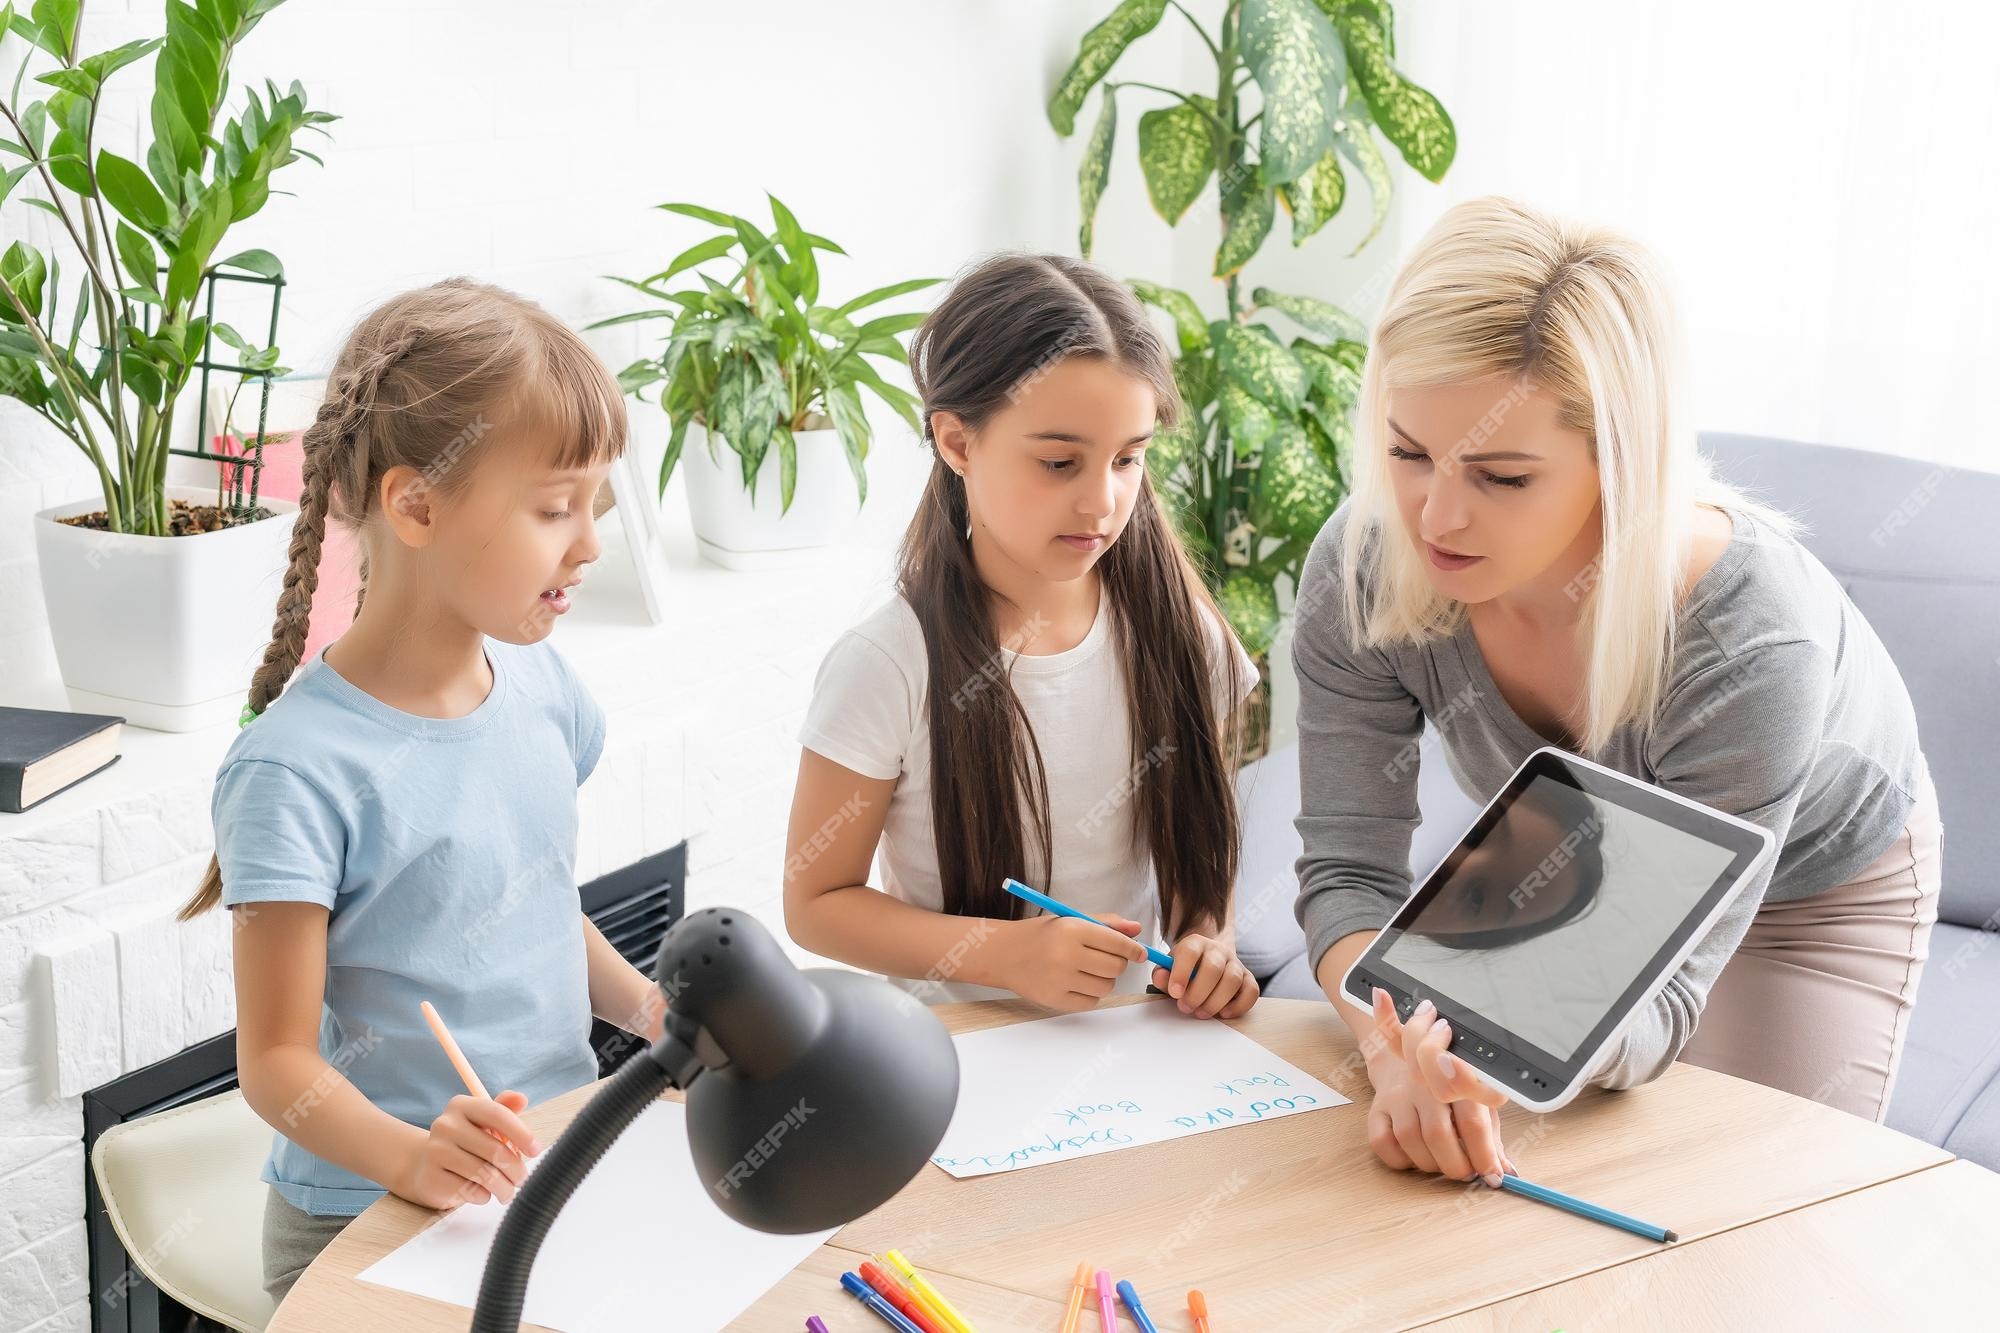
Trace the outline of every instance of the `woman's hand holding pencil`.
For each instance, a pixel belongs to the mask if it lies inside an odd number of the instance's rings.
[[[1040,1005],[1069,1013],[1093,1008],[1112,991],[1125,969],[1148,958],[1145,948],[1135,940],[1141,923],[1112,915],[1099,921],[1070,916],[1044,915],[1000,923],[998,932],[984,947],[997,983]]]
[[[443,1210],[464,1202],[483,1203],[494,1197],[509,1202],[526,1174],[526,1157],[538,1155],[542,1148],[517,1113],[526,1108],[527,1097],[515,1090],[504,1091],[496,1098],[488,1097],[482,1084],[428,1000],[422,1004],[423,1013],[470,1092],[453,1097],[431,1125],[428,1136],[413,1151],[396,1180],[383,1182],[392,1192],[422,1206]]]

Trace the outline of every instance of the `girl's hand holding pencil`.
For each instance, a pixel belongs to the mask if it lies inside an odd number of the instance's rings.
[[[1067,916],[1045,915],[1001,923],[998,934],[985,945],[996,982],[1029,1000],[1049,1008],[1069,1012],[1090,1010],[1109,994],[1127,967],[1146,961],[1146,949],[1135,940],[1141,923],[1117,916],[1105,916],[1101,922]]]
[[[450,1098],[443,1113],[433,1121],[427,1138],[413,1151],[397,1181],[385,1182],[393,1192],[425,1207],[445,1210],[464,1202],[483,1203],[494,1197],[510,1202],[526,1173],[526,1157],[538,1155],[541,1149],[532,1132],[517,1115],[528,1104],[525,1095],[510,1089],[492,1099],[432,1005],[426,1000],[420,1005],[425,1019],[470,1092]]]

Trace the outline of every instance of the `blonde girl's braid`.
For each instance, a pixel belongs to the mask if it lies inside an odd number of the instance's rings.
[[[380,519],[373,505],[383,479],[396,469],[413,469],[440,495],[463,487],[473,468],[458,465],[463,447],[492,428],[487,413],[515,432],[545,439],[555,447],[550,466],[560,469],[600,464],[624,452],[627,414],[617,380],[576,332],[531,300],[487,284],[456,277],[391,297],[357,323],[335,360],[326,397],[302,439],[301,494],[269,644],[253,674],[241,720],[247,725],[284,694],[303,657],[327,526],[334,522],[364,533],[357,616],[365,596],[369,567],[365,554]],[[212,858],[194,896],[178,912],[186,921],[219,904],[223,890],[219,863]]]
[[[336,374],[314,419],[302,438],[301,498],[289,546],[288,559],[269,645],[254,673],[239,726],[254,720],[283,692],[299,665],[308,633],[335,478],[359,445],[384,375],[416,343],[415,333],[398,339],[347,374]],[[176,914],[182,922],[205,912],[220,902],[222,883],[218,858],[213,856],[195,895]]]

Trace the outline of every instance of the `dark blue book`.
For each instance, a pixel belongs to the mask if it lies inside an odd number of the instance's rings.
[[[125,719],[121,717],[0,706],[0,812],[19,813],[103,770],[119,758],[118,744]]]

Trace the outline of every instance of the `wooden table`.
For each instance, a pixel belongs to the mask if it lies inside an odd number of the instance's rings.
[[[1980,1258],[2000,1252],[2000,1179],[1933,1146],[1814,1102],[1682,1064],[1649,1086],[1616,1094],[1593,1090],[1550,1117],[1507,1108],[1504,1141],[1524,1176],[1677,1230],[1682,1241],[1668,1248],[1484,1186],[1387,1170],[1365,1144],[1366,1075],[1348,1030],[1324,1002],[1265,999],[1232,1026],[1351,1097],[1355,1104],[967,1181],[928,1167],[892,1200],[846,1227],[735,1321],[731,1329],[794,1333],[816,1312],[838,1333],[875,1333],[881,1326],[836,1288],[837,1275],[871,1252],[901,1247],[985,1333],[1045,1333],[1058,1328],[1076,1262],[1085,1259],[1135,1283],[1162,1333],[1186,1333],[1185,1290],[1205,1291],[1216,1331],[1407,1328],[1441,1321],[1450,1330],[1657,1327],[1665,1301],[1675,1328],[1880,1325],[1883,1312],[1903,1323],[1927,1299],[1935,1328],[1962,1323],[1989,1279]],[[464,1330],[470,1310],[358,1282],[354,1276],[439,1215],[392,1196],[362,1213],[301,1277],[270,1331]],[[953,1033],[1042,1017],[1034,1006],[1008,1000],[937,1008]],[[525,1113],[544,1143],[553,1138],[595,1091],[582,1088]]]

